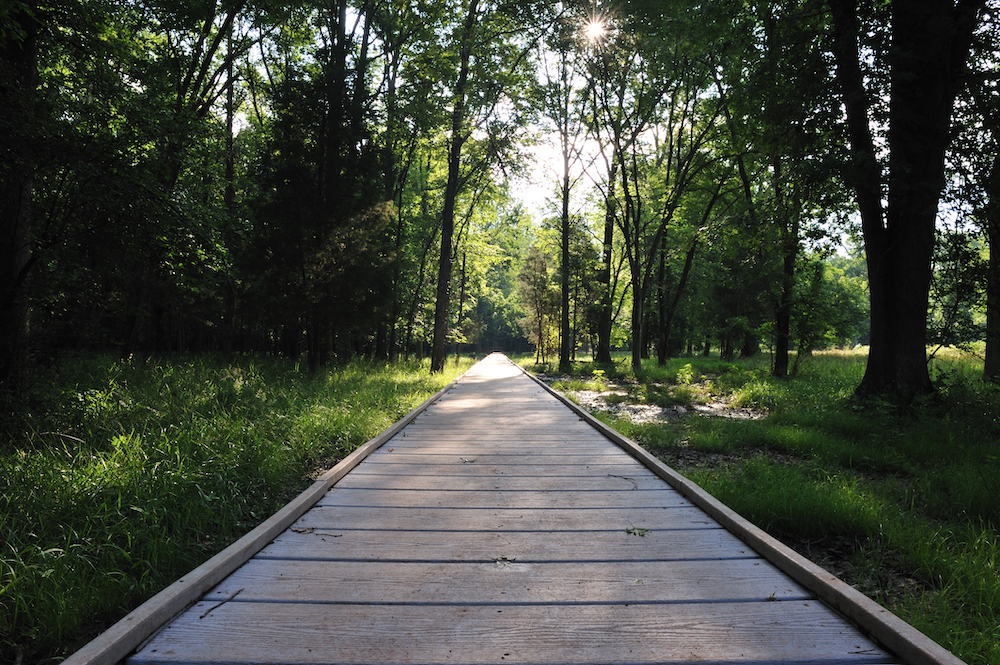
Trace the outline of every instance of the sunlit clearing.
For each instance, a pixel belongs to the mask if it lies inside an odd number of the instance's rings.
[[[586,38],[592,41],[600,41],[607,33],[607,29],[602,20],[592,19],[585,24],[583,31]]]

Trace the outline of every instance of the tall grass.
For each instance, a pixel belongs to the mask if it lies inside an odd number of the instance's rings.
[[[311,478],[387,427],[470,365],[469,361],[432,376],[426,364],[385,365],[359,361],[328,371],[306,374],[292,362],[270,358],[181,357],[123,361],[83,355],[50,372],[36,386],[29,411],[9,430],[0,452],[0,662],[54,662],[69,654],[130,610],[261,522],[309,483]]]
[[[664,368],[646,364],[637,376],[622,358],[604,373],[625,383],[632,401],[649,401],[650,387],[691,401],[720,400],[767,414],[756,420],[696,416],[675,424],[632,423],[624,418],[601,417],[667,460],[683,460],[680,470],[732,508],[782,540],[808,551],[840,552],[849,581],[973,665],[1000,664],[1000,387],[981,380],[981,360],[956,353],[939,353],[930,367],[939,392],[937,399],[905,408],[886,403],[857,401],[852,394],[862,377],[866,358],[861,352],[819,353],[801,364],[799,375],[788,380],[771,377],[769,356],[726,364],[717,358],[673,358]],[[573,375],[591,377],[593,366],[582,362]]]

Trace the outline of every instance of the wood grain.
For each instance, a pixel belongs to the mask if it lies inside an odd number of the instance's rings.
[[[502,357],[492,357],[476,367],[333,486],[311,508],[242,567],[213,588],[130,659],[130,665],[161,663],[661,663],[883,665],[899,662],[710,517],[687,496],[646,466],[641,454],[617,445]]]
[[[894,661],[815,600],[732,604],[617,605],[589,604],[531,606],[421,605],[382,605],[366,606],[231,602],[217,607],[201,619],[214,603],[199,602],[129,661],[134,665],[159,662],[300,663],[538,663],[804,663],[849,665],[882,665]],[[239,627],[240,639],[233,639],[234,627]]]

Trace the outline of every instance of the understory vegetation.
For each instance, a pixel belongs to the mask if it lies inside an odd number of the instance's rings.
[[[939,396],[905,408],[885,402],[857,400],[853,392],[864,371],[865,354],[827,351],[807,359],[794,379],[776,379],[771,375],[769,355],[725,363],[716,358],[692,357],[673,359],[661,368],[652,361],[636,376],[625,357],[611,365],[575,364],[572,375],[558,375],[552,386],[579,399],[580,391],[611,391],[605,408],[591,408],[595,415],[651,451],[739,513],[853,585],[972,665],[1000,663],[1000,547],[997,536],[1000,514],[1000,387],[981,380],[982,362],[969,354],[939,353],[930,365]],[[668,409],[669,420],[629,417],[625,405],[659,406]],[[678,406],[691,409],[688,416],[673,417]],[[534,366],[532,370],[554,374],[553,366]]]
[[[56,663],[144,601],[263,521],[309,484],[313,477],[383,430],[465,370],[472,362],[449,363],[443,373],[430,374],[428,363],[379,364],[360,360],[328,370],[307,373],[291,360],[261,357],[224,358],[200,355],[146,359],[78,356],[39,378],[18,429],[3,433],[0,457],[0,663]]]

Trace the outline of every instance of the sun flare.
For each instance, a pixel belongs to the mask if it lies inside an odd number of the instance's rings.
[[[607,33],[607,28],[602,20],[594,18],[590,20],[584,25],[583,32],[585,37],[589,40],[594,41],[598,41],[604,38]]]

